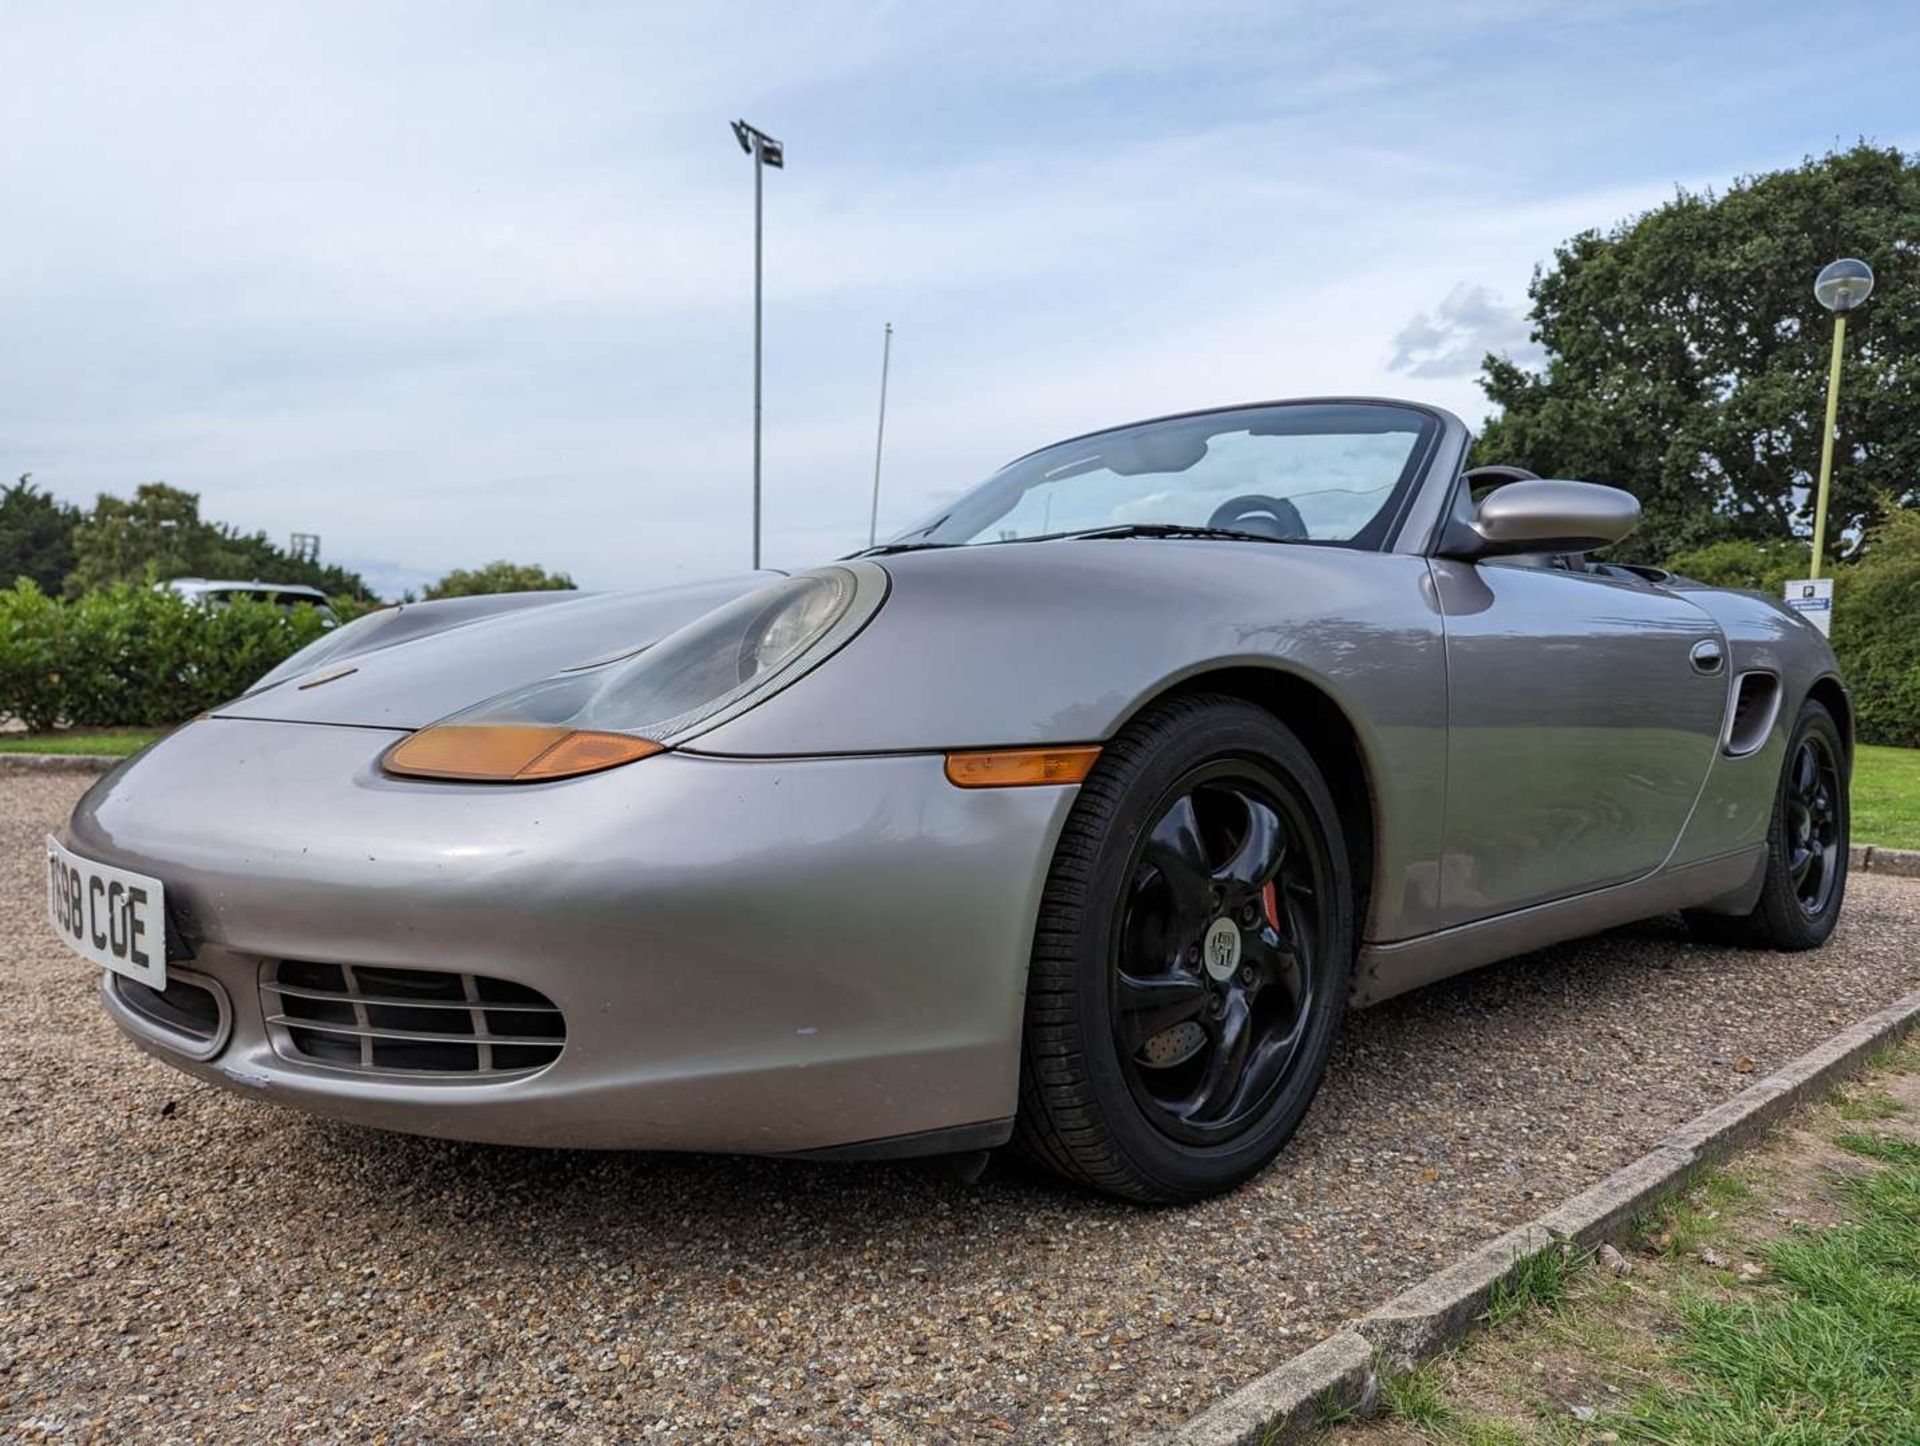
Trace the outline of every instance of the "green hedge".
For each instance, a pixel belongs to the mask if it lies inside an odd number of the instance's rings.
[[[1859,560],[1834,567],[1835,597],[1831,640],[1854,706],[1858,739],[1865,743],[1920,748],[1920,509],[1896,509],[1871,533]],[[1786,581],[1806,576],[1809,557],[1803,545],[1726,542],[1670,557],[1666,566],[1684,575],[1717,586],[1752,588],[1778,598]]]
[[[1782,597],[1785,582],[1806,577],[1810,562],[1810,551],[1804,544],[1784,542],[1723,541],[1669,557],[1663,565],[1669,570],[1711,586],[1759,591],[1775,599]]]
[[[285,611],[272,604],[242,599],[214,609],[167,591],[121,585],[64,602],[45,596],[33,582],[24,579],[0,595],[0,715],[18,717],[32,730],[43,731],[59,725],[165,727],[237,696],[262,674],[325,631],[320,613],[308,606]]]
[[[1873,534],[1863,560],[1837,570],[1832,640],[1855,709],[1857,734],[1862,742],[1920,748],[1920,509],[1894,512]]]

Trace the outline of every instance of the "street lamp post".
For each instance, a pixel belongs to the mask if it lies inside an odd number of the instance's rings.
[[[1830,484],[1847,313],[1861,306],[1871,294],[1875,280],[1871,268],[1860,259],[1845,258],[1830,263],[1819,272],[1814,289],[1817,300],[1835,316],[1817,492],[1810,579],[1819,580],[1823,565]]]
[[[782,143],[742,120],[735,120],[730,124],[741,149],[753,157],[755,174],[753,409],[753,520],[752,565],[757,572],[761,565],[762,429],[762,344],[763,172],[766,166],[784,169],[784,147]]]
[[[883,338],[883,364],[880,384],[879,405],[870,524],[869,547],[875,546],[877,538],[877,516],[880,493],[882,454],[886,413],[888,375],[890,367],[890,354],[892,326],[889,321],[885,326]]]

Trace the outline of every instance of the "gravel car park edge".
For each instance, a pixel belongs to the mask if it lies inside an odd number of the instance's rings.
[[[1165,1438],[1169,1446],[1273,1446],[1309,1435],[1330,1409],[1365,1413],[1378,1396],[1377,1370],[1411,1370],[1458,1342],[1475,1328],[1500,1285],[1518,1275],[1535,1255],[1569,1248],[1584,1249],[1621,1238],[1627,1227],[1709,1165],[1759,1136],[1787,1112],[1827,1093],[1834,1085],[1863,1068],[1870,1056],[1898,1042],[1920,1022],[1920,992],[1842,1032],[1671,1135],[1646,1155],[1546,1214],[1502,1236],[1209,1408]]]

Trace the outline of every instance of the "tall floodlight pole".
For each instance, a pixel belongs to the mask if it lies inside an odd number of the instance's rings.
[[[869,547],[875,546],[877,539],[877,516],[879,503],[886,409],[892,326],[889,321],[885,326],[883,338],[883,361],[880,388],[869,539]]]
[[[1814,289],[1817,300],[1835,315],[1816,505],[1810,579],[1820,579],[1824,556],[1826,527],[1847,314],[1867,301],[1875,280],[1871,268],[1862,260],[1847,258],[1828,263],[1817,276]]]
[[[762,382],[763,172],[765,167],[784,168],[784,145],[743,120],[735,120],[730,125],[741,148],[753,158],[755,177],[754,252],[753,453],[753,523],[752,566],[757,571],[761,566],[762,429]]]

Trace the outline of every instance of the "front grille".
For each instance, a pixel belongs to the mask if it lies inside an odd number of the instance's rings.
[[[232,1017],[224,991],[213,979],[175,966],[169,969],[167,985],[163,991],[119,975],[111,976],[111,987],[120,1003],[154,1035],[173,1048],[196,1059],[208,1059],[225,1045]]]
[[[266,1019],[282,1052],[312,1062],[365,1073],[497,1078],[531,1072],[554,1062],[565,1045],[566,1029],[562,1012],[542,993],[523,985],[469,973],[288,961],[268,965],[261,984]]]

